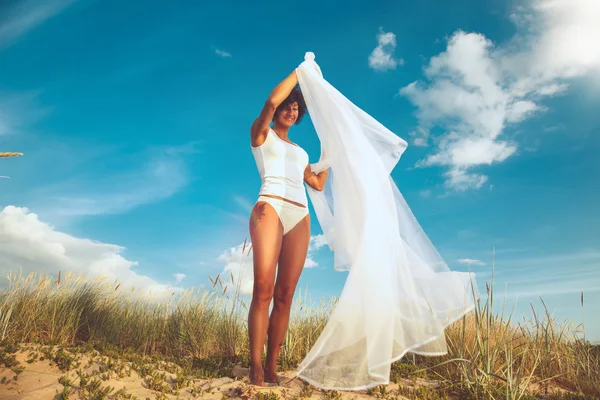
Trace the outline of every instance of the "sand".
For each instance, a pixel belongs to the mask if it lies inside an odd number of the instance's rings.
[[[268,384],[264,387],[251,385],[248,376],[248,370],[239,365],[233,367],[230,377],[211,379],[194,379],[190,377],[181,388],[177,388],[177,374],[168,371],[161,362],[149,368],[151,372],[143,378],[131,367],[131,363],[115,360],[97,353],[76,355],[74,362],[69,372],[63,372],[56,364],[56,358],[27,362],[36,351],[39,356],[44,352],[30,346],[14,353],[15,358],[24,368],[15,381],[15,372],[8,368],[0,367],[0,399],[9,400],[24,400],[63,399],[65,376],[71,382],[67,385],[68,399],[81,399],[81,382],[77,370],[90,377],[88,381],[96,378],[100,390],[112,386],[111,397],[122,388],[121,396],[108,398],[131,399],[220,399],[227,398],[252,399],[259,398],[277,399],[273,394],[277,394],[279,399],[366,399],[382,396],[369,395],[366,391],[354,392],[326,392],[305,383],[294,375],[293,371],[279,373],[282,380],[279,385]],[[385,389],[391,399],[407,399],[398,393],[399,384],[389,384]],[[400,382],[405,388],[414,385],[432,385],[432,382],[417,381]],[[271,394],[267,397],[258,393]]]

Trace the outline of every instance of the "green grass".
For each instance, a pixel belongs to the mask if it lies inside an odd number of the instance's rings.
[[[193,386],[188,377],[212,378],[230,376],[236,362],[248,366],[247,329],[246,325],[247,305],[234,289],[226,289],[219,276],[213,281],[213,290],[207,294],[193,290],[159,299],[149,299],[137,291],[125,291],[119,284],[100,279],[87,280],[79,276],[68,275],[55,279],[36,275],[22,276],[8,275],[8,286],[0,292],[0,365],[18,372],[23,369],[14,360],[15,345],[28,343],[44,345],[39,355],[32,351],[29,362],[47,358],[64,371],[79,370],[82,362],[81,354],[95,354],[96,360],[105,357],[104,366],[97,377],[83,377],[84,389],[90,391],[90,397],[107,395],[98,383],[107,375],[124,376],[133,369],[160,393],[175,394],[182,388]],[[506,312],[494,313],[494,295],[488,284],[487,300],[479,301],[475,311],[446,329],[449,354],[442,357],[421,357],[409,355],[392,365],[391,379],[397,382],[425,380],[436,382],[434,387],[409,388],[406,384],[394,395],[384,387],[370,389],[370,395],[380,398],[397,398],[398,393],[410,398],[429,399],[469,398],[478,399],[591,399],[600,397],[600,348],[583,339],[582,327],[552,319],[542,302],[541,312],[532,308],[531,319],[516,323]],[[289,329],[281,351],[281,369],[292,369],[303,359],[325,325],[328,312],[335,303],[335,298],[312,305],[306,297],[300,296],[294,307]],[[72,383],[65,377],[63,398],[68,398],[74,390]],[[175,373],[177,378],[167,384],[164,372]],[[321,393],[328,398],[339,398],[339,392]],[[277,398],[263,392],[263,398]]]

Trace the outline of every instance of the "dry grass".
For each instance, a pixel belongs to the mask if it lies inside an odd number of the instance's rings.
[[[23,155],[23,153],[13,152],[0,152],[0,158],[12,157],[21,156]]]
[[[125,291],[120,284],[100,279],[87,280],[79,276],[67,275],[56,279],[33,274],[26,276],[13,274],[8,276],[8,287],[0,292],[0,341],[4,347],[20,343],[68,346],[91,346],[119,351],[124,358],[136,356],[177,361],[186,368],[202,371],[205,376],[226,376],[234,363],[247,364],[248,357],[246,317],[247,305],[235,289],[229,291],[218,277],[212,281],[214,290],[208,293],[191,290],[161,299],[149,299],[137,291]],[[600,350],[582,338],[580,326],[553,320],[543,305],[541,314],[532,308],[531,320],[515,323],[509,315],[494,313],[493,292],[488,284],[487,300],[479,302],[475,311],[448,328],[446,333],[449,349],[448,356],[431,358],[410,355],[393,365],[391,378],[395,381],[424,379],[437,382],[435,388],[413,390],[406,389],[405,397],[416,398],[529,399],[533,398],[564,399],[588,399],[600,397]],[[320,333],[335,299],[313,303],[304,295],[296,301],[289,330],[281,352],[281,369],[291,369],[301,361]],[[376,388],[369,393],[375,397],[388,398],[384,388]],[[0,349],[0,368],[3,362]]]

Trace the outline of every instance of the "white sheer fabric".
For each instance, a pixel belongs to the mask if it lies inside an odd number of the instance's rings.
[[[310,165],[315,172],[331,167],[325,189],[321,192],[308,188],[308,192],[329,246],[334,253],[334,268],[349,271],[345,285],[322,333],[296,371],[299,377],[322,389],[357,390],[388,383],[391,363],[409,352],[425,355],[441,355],[446,353],[444,328],[473,308],[477,291],[472,274],[451,271],[422,230],[390,175],[408,144],[351,102],[324,79],[312,53],[306,53],[305,60],[296,70],[309,113],[321,143],[322,156],[320,162]]]

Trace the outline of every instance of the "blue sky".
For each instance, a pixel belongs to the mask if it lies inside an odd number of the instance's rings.
[[[502,1],[346,2],[344,8],[331,1],[293,3],[265,2],[260,6],[228,1],[218,2],[178,1],[167,7],[160,1],[52,0],[45,3],[13,0],[0,4],[0,151],[22,151],[26,156],[0,161],[0,190],[0,272],[17,269],[101,273],[156,291],[206,285],[209,275],[249,268],[239,249],[248,234],[247,219],[261,182],[249,148],[249,127],[272,88],[302,62],[305,51],[313,51],[326,79],[358,105],[410,143],[393,176],[423,228],[453,269],[476,271],[481,291],[491,275],[493,247],[497,295],[516,305],[517,316],[528,316],[530,302],[539,307],[541,295],[555,316],[586,323],[588,337],[600,341],[600,323],[590,317],[600,311],[600,180],[600,91],[599,8],[593,0],[508,2]],[[332,255],[322,243],[318,223],[312,214],[314,239],[300,284],[314,298],[339,295],[346,275],[332,270]],[[308,118],[289,135],[307,150],[313,163],[319,157],[319,142]],[[585,291],[585,309],[580,306],[580,292]]]

